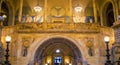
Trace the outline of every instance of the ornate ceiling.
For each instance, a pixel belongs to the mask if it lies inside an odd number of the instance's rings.
[[[31,8],[32,9],[35,5],[39,4],[39,5],[43,6],[44,2],[44,0],[23,0],[24,5],[23,3],[23,5],[26,7],[27,6]],[[87,6],[92,6],[92,0],[72,0],[73,6],[76,6],[76,4],[80,4],[83,8]],[[46,0],[48,1],[48,5],[59,5],[57,4],[61,5],[60,4],[64,5],[68,5],[70,0]],[[17,7],[19,4],[19,0],[13,0],[14,4],[15,2],[14,6],[16,3],[16,8],[19,8]]]
[[[70,0],[47,0],[47,9],[50,10],[52,8],[57,6],[58,8],[58,6],[63,7],[67,10],[69,11],[70,5]],[[34,12],[33,7],[34,9],[34,5],[35,7],[38,3],[43,9],[44,7],[44,0],[23,0],[23,8],[29,10],[30,11],[31,9],[31,12]],[[83,12],[87,6],[92,7],[93,6],[92,2],[94,1],[90,0],[72,0],[72,7],[74,7],[78,5],[78,4],[83,8]],[[17,9],[18,11],[18,6]],[[23,9],[23,11],[24,11],[24,10]],[[25,11],[26,11],[26,10],[25,9]]]
[[[52,8],[55,7],[62,7],[66,10],[64,11],[68,13],[65,13],[65,15],[69,15],[70,11],[70,1],[73,1],[71,3],[73,4],[71,5],[73,8],[74,10],[74,6],[75,8],[78,4],[79,5],[82,7],[82,14],[80,15],[84,15],[88,16],[92,15],[93,17],[93,0],[47,0],[47,11],[49,16],[50,14],[49,10],[50,12]],[[35,14],[34,8],[38,3],[39,5],[40,6],[44,9],[45,4],[44,6],[45,2],[44,1],[46,0],[23,0],[23,12],[22,10],[23,14],[28,14],[34,16],[32,15],[36,15]],[[18,15],[19,8],[20,0],[11,0],[11,3],[13,3],[13,6],[17,14],[15,15]],[[95,3],[99,6],[97,6],[98,10],[101,9],[98,7],[102,6],[100,4],[105,1],[103,0],[96,0],[97,2]],[[87,15],[86,13],[87,11]]]

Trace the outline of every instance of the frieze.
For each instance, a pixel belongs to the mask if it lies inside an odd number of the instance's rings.
[[[78,24],[73,25],[75,26],[75,30],[79,32],[79,31],[88,32],[99,32],[100,29],[98,24],[88,23],[82,23]]]
[[[76,23],[71,25],[70,23],[45,23],[47,24],[39,23],[40,24],[36,23],[26,23],[22,24],[19,24],[19,26],[17,30],[19,32],[84,32],[82,33],[88,32],[89,34],[89,32],[93,33],[97,33],[100,32],[100,26],[98,24],[84,23]]]
[[[28,30],[26,29],[30,30],[35,29],[33,30],[41,29],[42,31],[43,27],[43,24],[41,23],[24,23],[16,25],[18,26],[18,30]]]
[[[47,30],[70,30],[70,24],[66,23],[67,24],[59,23],[51,23],[47,24]]]

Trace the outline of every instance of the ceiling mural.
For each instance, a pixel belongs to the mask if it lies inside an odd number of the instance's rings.
[[[51,8],[55,6],[59,6],[64,7],[70,9],[68,8],[69,6],[69,1],[71,0],[47,0],[48,9],[49,8]],[[25,6],[27,6],[31,8],[32,10],[34,7],[35,6],[38,4],[42,7],[44,7],[44,0],[23,0],[23,6],[27,7]],[[83,7],[84,10],[85,8],[85,7],[90,5],[90,6],[93,4],[88,4],[92,2],[92,0],[72,0],[73,7],[77,5],[78,4]],[[19,0],[14,0],[13,3],[16,3],[14,5],[16,8],[17,10],[19,7]],[[54,3],[54,4],[53,5],[53,3]]]

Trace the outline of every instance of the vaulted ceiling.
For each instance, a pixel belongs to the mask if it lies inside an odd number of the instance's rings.
[[[30,9],[33,9],[35,5],[36,6],[38,4],[42,6],[43,8],[44,4],[44,0],[23,0],[23,3],[24,7],[30,7]],[[88,7],[86,6],[92,7],[93,4],[91,3],[94,1],[90,0],[72,0],[73,7],[74,6],[76,6],[76,4],[80,4],[83,8]],[[70,4],[68,4],[70,0],[47,0],[49,5],[54,5],[61,4],[68,5]],[[20,2],[18,1],[20,0],[13,0],[13,3],[16,3],[13,5],[17,5],[15,6],[17,10],[19,7],[18,6]],[[98,1],[100,0],[96,0]],[[51,4],[49,4],[49,3],[50,3]]]

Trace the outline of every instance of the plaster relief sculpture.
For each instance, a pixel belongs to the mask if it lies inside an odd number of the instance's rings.
[[[86,44],[86,45],[88,48],[88,54],[89,56],[93,56],[94,54],[94,52],[93,47],[94,49],[93,41],[89,40],[88,40]]]
[[[22,50],[22,56],[25,57],[27,56],[30,43],[30,41],[26,39],[23,39],[22,43],[23,41]]]

